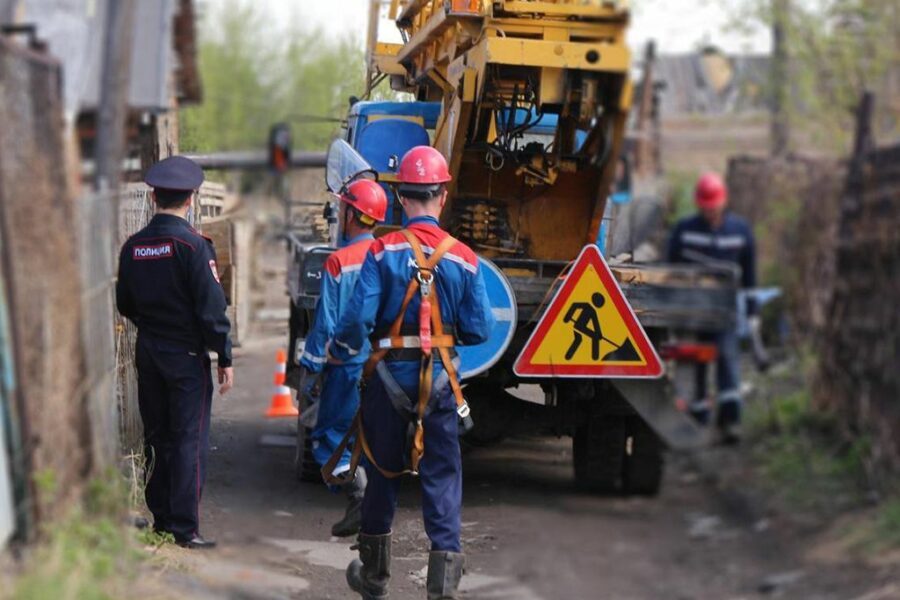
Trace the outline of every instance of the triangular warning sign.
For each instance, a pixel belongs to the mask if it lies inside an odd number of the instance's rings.
[[[516,361],[514,371],[518,376],[559,377],[657,378],[663,374],[662,362],[630,307],[596,245],[590,244],[584,248],[531,335]]]

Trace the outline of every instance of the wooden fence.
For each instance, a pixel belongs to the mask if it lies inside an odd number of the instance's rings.
[[[867,115],[872,113],[872,98],[867,96],[861,108],[861,118],[855,153],[852,157],[844,195],[841,202],[837,244],[835,281],[825,333],[822,340],[819,383],[816,396],[821,405],[837,410],[855,435],[868,434],[871,438],[874,464],[877,471],[900,473],[900,317],[900,145],[879,149],[871,149]],[[876,471],[876,482],[882,479]]]

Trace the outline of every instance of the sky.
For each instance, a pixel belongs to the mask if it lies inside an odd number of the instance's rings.
[[[729,19],[722,6],[735,4],[736,0],[630,0],[634,11],[628,41],[636,51],[641,49],[649,39],[656,39],[659,52],[668,53],[688,52],[705,43],[713,44],[730,53],[744,52],[767,53],[771,44],[768,32],[763,30],[749,36],[736,33],[728,27]],[[364,43],[366,32],[369,0],[250,0],[263,6],[280,22],[297,19],[321,28],[325,34],[339,36],[350,32]],[[381,25],[382,39],[387,39],[397,30],[385,20]],[[229,0],[200,0],[200,4],[217,5],[226,4]]]

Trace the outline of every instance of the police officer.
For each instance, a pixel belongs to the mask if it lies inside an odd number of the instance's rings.
[[[751,229],[745,220],[727,210],[727,189],[722,179],[716,173],[707,173],[700,177],[696,186],[695,199],[699,214],[681,220],[672,232],[668,253],[670,262],[692,262],[701,264],[730,266],[739,272],[742,288],[751,288],[756,285],[754,236]],[[719,332],[702,334],[699,339],[715,343],[718,349],[716,372],[718,399],[717,423],[723,443],[738,443],[741,412],[739,341],[737,331],[733,329]],[[710,404],[707,398],[707,381],[706,364],[697,365],[696,396],[691,406],[691,413],[699,423],[705,424],[709,421]],[[748,295],[746,309],[752,326],[758,327],[757,306]]]
[[[438,151],[425,145],[411,149],[402,159],[398,175],[398,197],[408,219],[405,230],[389,233],[374,242],[368,252],[355,290],[328,350],[329,361],[345,362],[365,351],[368,337],[373,334],[373,351],[363,373],[367,377],[360,410],[362,428],[358,434],[369,460],[369,480],[363,501],[358,558],[347,567],[348,585],[365,599],[386,598],[390,572],[391,534],[400,472],[417,472],[421,480],[425,529],[431,541],[426,588],[429,599],[456,598],[463,567],[460,538],[462,488],[458,420],[464,405],[455,372],[458,359],[448,360],[452,343],[473,344],[485,342],[493,325],[493,318],[476,254],[440,228],[437,222],[447,197],[446,185],[451,179],[446,161]]]
[[[359,392],[358,385],[364,362],[369,357],[368,344],[357,354],[340,365],[326,364],[325,346],[334,333],[335,327],[344,315],[366,255],[374,240],[372,232],[376,224],[385,218],[387,203],[386,193],[381,186],[373,181],[364,179],[353,182],[340,193],[339,221],[341,225],[342,247],[331,254],[325,262],[320,295],[317,303],[314,322],[306,338],[304,350],[300,362],[302,369],[300,391],[307,394],[317,374],[324,371],[316,423],[311,435],[314,459],[323,467],[336,449],[350,427],[359,405]],[[343,485],[348,498],[348,505],[344,517],[332,526],[332,535],[342,537],[356,534],[359,530],[361,505],[366,483],[366,472],[360,467],[353,479]],[[332,476],[340,476],[350,470],[350,453],[345,449],[332,472]]]
[[[135,358],[138,374],[139,406],[144,428],[145,456],[150,473],[144,496],[154,519],[154,530],[171,533],[178,544],[188,548],[211,548],[216,544],[199,534],[199,505],[204,481],[208,444],[212,393],[211,364],[207,349],[217,352],[220,393],[225,394],[233,385],[230,324],[225,314],[226,300],[217,272],[216,257],[211,240],[193,229],[186,219],[194,194],[205,179],[201,167],[185,157],[173,156],[157,163],[148,170],[145,182],[154,189],[152,195],[158,210],[148,225],[125,242],[120,257],[116,295],[119,312],[137,325],[138,332]]]

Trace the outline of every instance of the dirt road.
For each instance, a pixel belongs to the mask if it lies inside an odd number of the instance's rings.
[[[586,495],[575,490],[571,466],[571,445],[569,439],[532,438],[510,440],[494,448],[476,450],[466,454],[463,540],[468,562],[463,598],[510,600],[604,599],[619,600],[681,599],[704,600],[774,597],[802,599],[870,600],[900,596],[886,576],[851,567],[822,567],[804,560],[810,539],[788,529],[776,519],[761,519],[709,486],[688,467],[689,461],[670,456],[664,492],[656,499],[625,499]],[[344,500],[321,485],[296,482],[293,473],[293,448],[260,446],[264,434],[290,434],[292,424],[261,417],[271,397],[275,350],[286,343],[286,321],[268,320],[236,353],[237,386],[227,397],[214,399],[209,475],[203,505],[203,532],[219,541],[221,547],[209,553],[185,553],[190,569],[215,591],[211,596],[245,598],[352,598],[344,581],[343,569],[353,557],[350,540],[330,539],[330,524],[340,516]],[[392,599],[424,598],[423,586],[428,544],[421,522],[416,481],[405,482],[395,524]],[[288,302],[278,294],[271,302]]]

